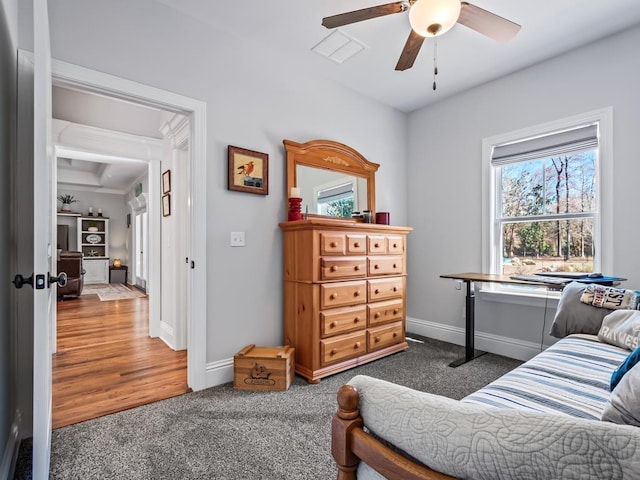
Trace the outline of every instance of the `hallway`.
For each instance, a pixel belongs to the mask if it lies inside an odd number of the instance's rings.
[[[190,392],[187,384],[187,350],[173,351],[160,338],[148,338],[148,297],[101,302],[97,295],[93,294],[57,302],[57,353],[53,355],[53,429]]]

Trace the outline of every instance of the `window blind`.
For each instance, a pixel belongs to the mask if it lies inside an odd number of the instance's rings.
[[[494,166],[505,165],[523,161],[552,157],[592,149],[598,147],[598,126],[594,124],[530,139],[494,147],[490,163]]]
[[[326,203],[353,196],[353,183],[349,183],[322,190],[318,192],[318,203]]]

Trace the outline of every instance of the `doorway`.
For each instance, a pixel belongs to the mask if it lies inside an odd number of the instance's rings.
[[[177,262],[164,251],[167,240],[160,235],[150,239],[151,228],[161,232],[169,239],[177,234],[158,225],[164,222],[157,207],[153,216],[154,198],[149,191],[156,174],[172,163],[174,170],[188,169],[188,161],[175,165],[173,152],[161,131],[162,124],[177,114],[76,89],[54,86],[53,106],[54,140],[58,164],[57,191],[77,201],[56,216],[71,220],[73,229],[71,249],[83,255],[84,289],[74,290],[68,303],[60,302],[61,320],[56,329],[61,338],[58,356],[54,357],[53,424],[61,426],[74,419],[87,419],[87,412],[107,413],[144,404],[146,399],[158,400],[187,392],[187,363],[174,365],[174,376],[168,381],[177,388],[145,393],[145,386],[158,375],[158,382],[168,377],[156,365],[164,365],[163,352],[167,359],[175,358],[174,352],[187,348],[186,342],[180,344],[171,336],[176,317],[184,322],[186,311],[176,312],[175,318],[167,318],[171,312],[151,308],[161,296],[163,303],[186,285],[184,268],[175,279],[158,278],[157,273]],[[77,376],[90,386],[92,379],[99,378],[100,382],[87,391],[67,380],[65,373],[71,368],[81,369],[91,377]],[[104,323],[113,325],[119,336],[112,338],[112,329],[88,340],[96,329],[92,320],[98,311]],[[100,404],[100,408],[83,409],[80,417],[65,409],[69,403]],[[145,344],[144,357],[129,358],[129,350],[141,342]],[[102,361],[106,352],[116,376],[102,374]],[[149,297],[138,300],[129,283],[148,293]],[[142,330],[149,337],[160,337],[157,346],[138,337]],[[105,352],[104,337],[111,338],[107,343],[120,345],[117,350]],[[120,283],[123,272],[127,276],[128,270],[114,270],[123,264],[131,268],[131,275]],[[120,125],[123,132],[107,129],[110,120]],[[69,315],[76,315],[72,330],[64,321]],[[135,125],[127,127],[122,117],[136,118]],[[144,378],[129,373],[132,369],[146,372]],[[154,258],[156,277],[152,277],[150,258]],[[188,213],[175,208],[175,217],[182,217]],[[126,214],[133,214],[133,225],[127,225]],[[121,306],[115,316],[112,301]],[[174,187],[174,196],[185,193]],[[151,355],[156,360],[151,364],[145,362]],[[84,339],[74,335],[81,329]],[[173,328],[153,328],[165,324]],[[101,396],[104,392],[113,392],[106,397]],[[90,303],[91,309],[82,308]]]
[[[195,200],[204,198],[206,173],[205,158],[205,105],[201,102],[67,64],[54,61],[52,67],[55,84],[85,89],[89,91],[147,105],[152,105],[187,115],[190,121],[189,132],[189,153],[186,159],[190,171],[186,205],[194,206],[183,212],[189,226],[187,246],[191,268],[185,269],[183,285],[187,285],[186,299],[186,313],[187,381],[189,389],[198,390],[206,388],[206,304],[191,304],[191,298],[206,298],[206,246],[193,238],[204,238],[203,230],[206,225],[206,202]],[[153,304],[154,279],[156,285],[159,278],[159,265],[154,266],[154,253],[151,240],[160,233],[160,227],[151,220],[154,216],[159,217],[160,181],[160,166],[151,164],[147,207],[134,222],[138,223],[140,233],[136,256],[136,272],[135,281],[153,294],[148,307],[151,319],[160,312],[158,306]],[[152,333],[158,333],[158,325],[149,327]]]

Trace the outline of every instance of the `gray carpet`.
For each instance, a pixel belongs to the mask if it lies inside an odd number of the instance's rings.
[[[364,374],[384,379],[416,389],[460,399],[522,363],[515,360],[488,354],[453,370],[447,364],[463,354],[463,348],[440,341],[414,336],[426,343],[410,343],[409,350],[324,379],[318,385],[310,385],[298,375],[287,392],[259,392],[234,390],[231,384],[224,385],[193,393],[55,430],[52,436],[51,479],[245,479],[286,480],[334,479],[337,472],[330,453],[330,421],[336,407],[336,391],[355,374]],[[30,478],[22,459],[15,478]]]

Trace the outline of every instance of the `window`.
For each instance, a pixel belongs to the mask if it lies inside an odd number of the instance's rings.
[[[608,271],[612,264],[610,192],[612,165],[610,150],[611,126],[611,110],[609,109],[485,140],[483,144],[483,158],[485,173],[483,192],[485,198],[483,247],[485,252],[484,271],[509,275],[519,273],[529,274],[547,271],[564,271],[577,272]]]
[[[355,201],[355,186],[353,182],[349,182],[336,185],[320,187],[317,192],[317,214],[343,217],[351,217],[354,211]]]

